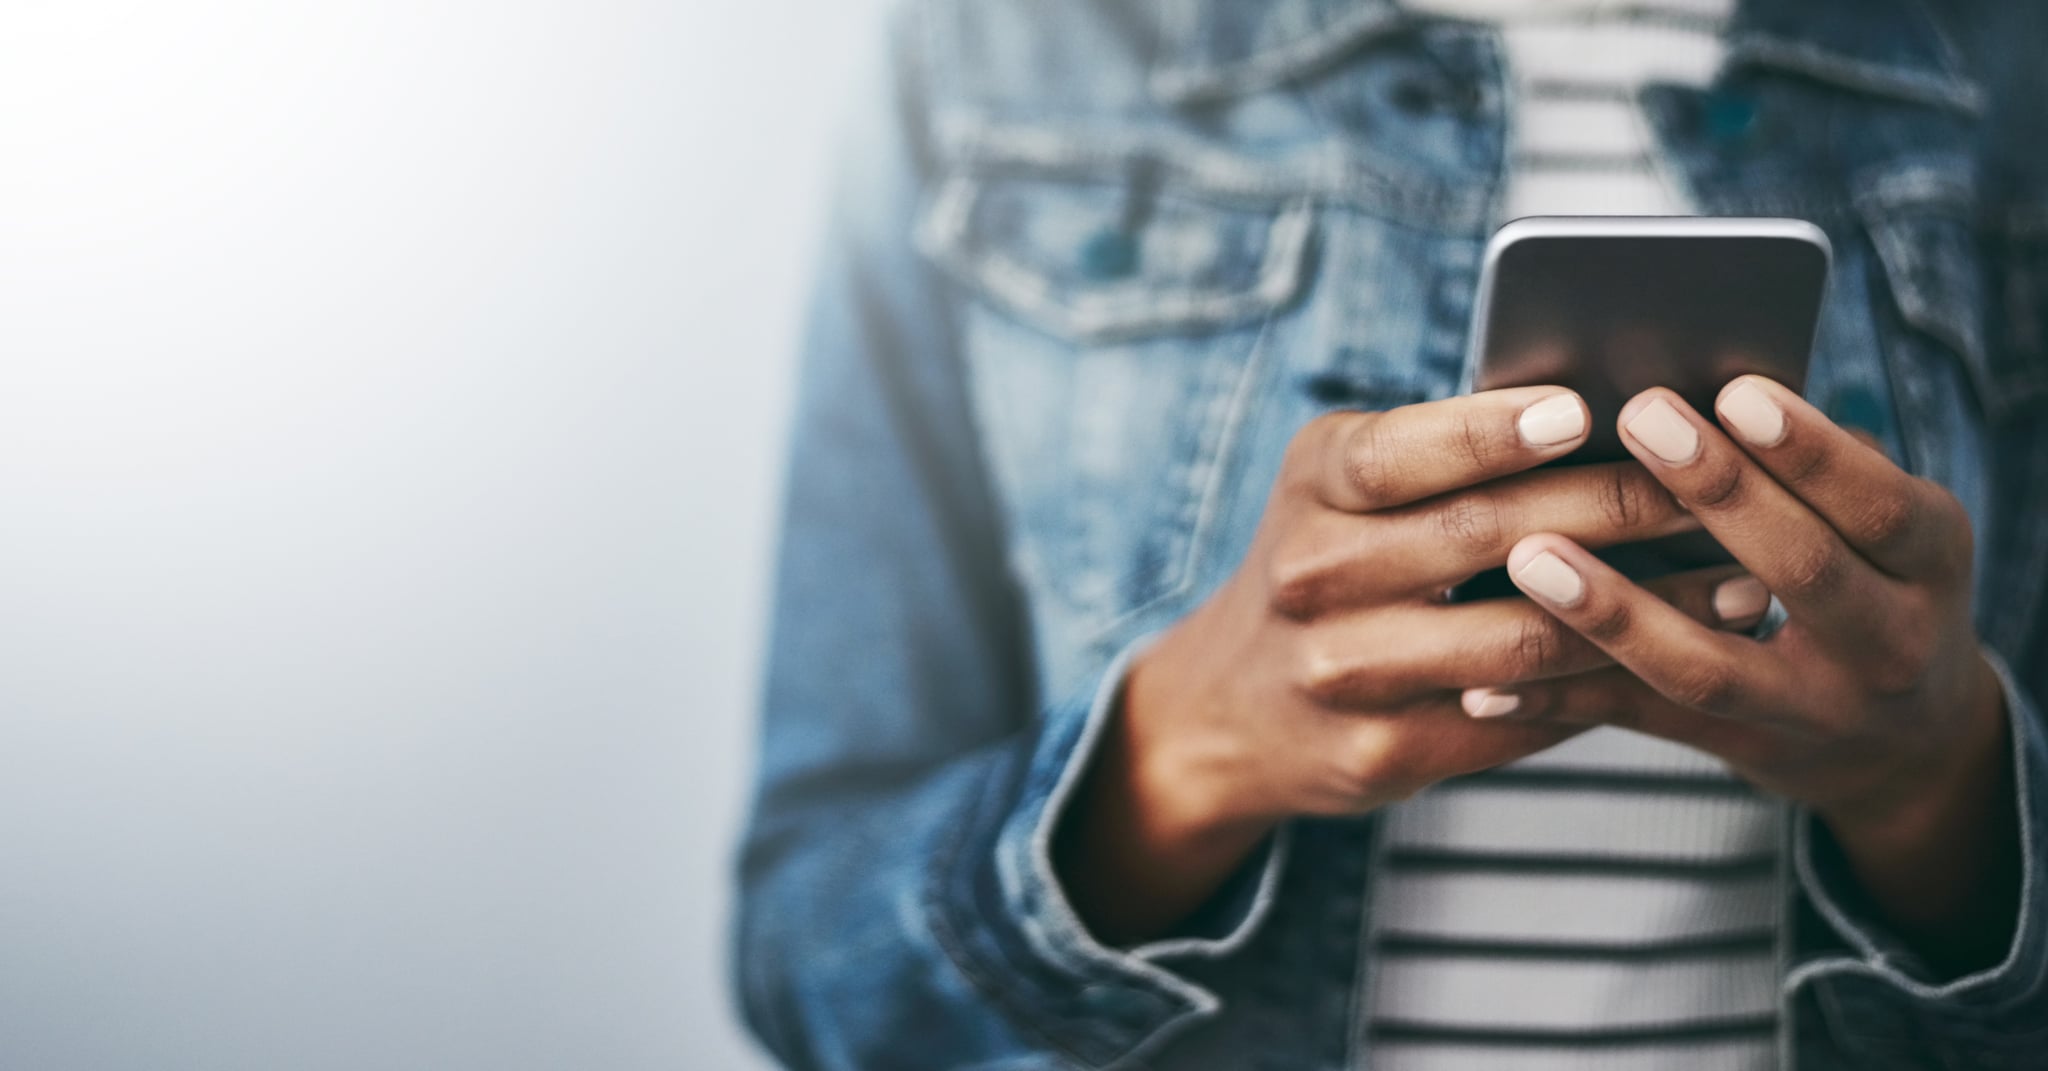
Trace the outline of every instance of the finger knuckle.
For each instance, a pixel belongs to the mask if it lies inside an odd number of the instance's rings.
[[[1515,628],[1513,664],[1508,667],[1509,679],[1523,679],[1542,676],[1562,668],[1569,646],[1564,625],[1547,615],[1525,617]]]
[[[1270,610],[1280,617],[1295,621],[1311,621],[1331,604],[1334,580],[1327,565],[1311,550],[1284,543],[1269,558],[1266,571],[1267,602]]]
[[[1319,460],[1333,444],[1343,444],[1353,424],[1362,418],[1360,413],[1341,410],[1323,413],[1312,418],[1299,429],[1289,441],[1283,461],[1299,466]]]
[[[1304,425],[1288,442],[1275,488],[1276,496],[1283,493],[1313,499],[1324,497],[1323,489],[1330,478],[1332,467],[1349,448],[1349,442],[1362,415],[1354,412],[1340,411],[1319,415]]]
[[[1929,551],[1916,563],[1936,577],[1970,576],[1970,562],[1976,550],[1976,522],[1970,518],[1970,509],[1946,486],[1915,476],[1911,497],[1915,519],[1914,539],[1925,539]],[[1897,543],[1905,544],[1905,533]]]
[[[1915,494],[1904,490],[1869,495],[1861,498],[1860,515],[1854,523],[1858,539],[1881,553],[1899,547],[1909,540],[1919,527],[1922,515],[1921,502]]]
[[[1506,528],[1498,502],[1490,494],[1472,493],[1451,498],[1431,513],[1436,533],[1455,551],[1466,557],[1482,557],[1504,549]]]
[[[1314,705],[1327,708],[1347,708],[1363,705],[1366,679],[1357,662],[1330,644],[1307,640],[1300,645],[1297,667],[1294,674],[1295,688],[1301,698]]]
[[[1269,581],[1268,608],[1277,616],[1291,621],[1304,622],[1313,620],[1326,602],[1324,595],[1325,581],[1318,571],[1290,566],[1285,566],[1275,570]]]
[[[1339,410],[1320,414],[1312,418],[1297,431],[1288,443],[1285,460],[1300,468],[1313,472],[1335,451],[1345,448],[1360,423],[1372,419],[1374,415],[1350,410]]]
[[[1340,777],[1346,782],[1351,793],[1360,798],[1378,801],[1398,800],[1412,795],[1420,785],[1416,759],[1401,743],[1398,734],[1385,726],[1365,725],[1353,734],[1349,745],[1339,750],[1335,757]]]
[[[1726,713],[1739,705],[1741,688],[1739,676],[1730,662],[1715,659],[1697,661],[1679,673],[1672,683],[1668,693],[1674,701],[1691,708],[1714,714]]]
[[[1945,531],[1966,533],[1971,530],[1973,523],[1967,508],[1956,494],[1947,487],[1937,482],[1923,478],[1916,478],[1915,483],[1920,495],[1922,508],[1930,524],[1941,526]]]
[[[1806,486],[1826,479],[1835,466],[1836,455],[1834,451],[1821,447],[1809,446],[1792,452],[1783,462],[1786,482],[1794,486]]]
[[[1493,470],[1501,460],[1502,444],[1491,423],[1480,420],[1476,414],[1465,413],[1456,419],[1451,442],[1463,461],[1474,471],[1484,472]]]
[[[1631,471],[1628,467],[1616,466],[1600,480],[1598,501],[1605,521],[1613,529],[1627,531],[1641,528],[1657,513],[1664,512],[1656,508],[1658,496],[1668,500],[1668,494],[1659,489],[1653,494],[1640,470]]]
[[[1585,635],[1598,643],[1616,643],[1628,639],[1637,627],[1634,609],[1624,601],[1612,600],[1594,608],[1581,627]]]
[[[1782,577],[1774,587],[1786,596],[1806,601],[1825,601],[1841,593],[1849,574],[1847,556],[1831,542],[1818,542],[1813,545],[1795,550],[1784,566]]]
[[[1930,480],[1919,479],[1920,509],[1926,525],[1939,550],[1934,557],[1934,569],[1943,576],[1969,576],[1972,565],[1974,548],[1974,523],[1967,508],[1957,496],[1947,488]]]
[[[1739,505],[1747,494],[1747,477],[1743,465],[1731,459],[1726,459],[1712,465],[1711,469],[1703,476],[1688,497],[1697,509],[1720,510],[1731,509]]]
[[[1383,508],[1401,501],[1401,489],[1406,481],[1402,453],[1397,444],[1390,441],[1382,423],[1376,420],[1364,420],[1354,426],[1344,449],[1341,464],[1344,483],[1367,510]]]

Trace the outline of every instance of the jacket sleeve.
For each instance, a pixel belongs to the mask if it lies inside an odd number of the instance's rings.
[[[931,164],[923,132],[912,24],[900,20],[845,161],[803,351],[773,608],[756,797],[741,849],[734,971],[749,1026],[792,1068],[1099,1066],[1123,1058],[1215,1008],[1215,997],[1162,964],[1176,956],[1221,955],[1240,944],[1270,898],[1277,848],[1204,935],[1128,951],[1105,948],[1088,934],[1052,877],[1048,834],[1104,720],[1113,716],[1125,655],[1079,696],[1033,697],[1031,647],[1021,600],[1005,566],[1003,539],[967,402],[956,323],[961,298],[910,247],[914,210]]]
[[[2048,740],[2039,709],[2019,677],[1995,657],[2010,722],[2022,860],[2021,894],[2016,925],[2009,948],[1999,964],[1963,977],[1942,977],[1931,970],[1883,922],[1859,888],[1842,853],[1818,820],[1802,815],[1795,829],[1793,864],[1807,902],[1820,918],[1824,945],[1794,969],[1787,981],[1788,992],[1814,988],[1841,1042],[1872,1058],[1927,1053],[1946,1067],[2034,1067],[2044,1029],[2048,1029],[2048,878],[2041,873],[2048,856]]]
[[[2004,571],[1979,579],[1977,624],[2001,683],[2009,728],[2020,859],[2020,895],[2013,935],[2003,958],[1989,968],[1960,977],[1943,977],[1928,966],[1889,928],[1859,887],[1838,845],[1810,814],[1796,821],[1792,855],[1808,923],[1797,927],[1801,959],[1787,979],[1787,994],[1821,1011],[1837,1044],[1858,1049],[1859,1066],[2043,1067],[2042,1039],[2048,1039],[2048,806],[2048,719],[2048,595],[2038,568],[2047,524],[2039,491],[2040,458],[2048,458],[2048,410],[2037,410],[1974,438],[1987,474],[1983,497],[1994,520],[1982,528],[1979,558]],[[2048,316],[2048,285],[1999,287],[2012,315]],[[2048,362],[2048,352],[2014,350],[2020,360]]]
[[[2007,600],[1996,617],[2027,624],[1998,628],[2000,672],[2010,724],[2020,836],[2021,896],[2013,939],[2000,963],[1964,977],[1941,977],[1918,960],[1867,904],[1823,826],[1804,816],[1795,828],[1794,866],[1816,925],[1801,928],[1802,959],[1786,982],[1790,996],[1811,1001],[1842,1044],[1858,1046],[1859,1067],[2017,1068],[2048,1064],[2048,773],[2048,595],[2039,572],[2021,569],[1980,589],[1980,599]],[[1987,190],[2011,202],[1989,222],[1991,286],[1989,336],[2010,362],[2048,368],[2042,335],[2026,326],[2048,323],[2048,280],[2037,269],[2048,219],[2048,113],[2039,103],[2048,84],[2035,49],[2013,47],[2013,42],[2040,40],[2048,30],[2048,5],[1983,2],[1932,5],[1986,90],[1987,112],[1979,126]],[[1993,434],[1991,508],[2015,514],[1992,529],[2008,542],[1993,560],[2039,561],[2043,524],[2039,459],[2048,458],[2048,410],[2038,408]]]

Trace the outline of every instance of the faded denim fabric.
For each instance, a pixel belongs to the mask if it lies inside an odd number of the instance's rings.
[[[764,711],[759,793],[743,851],[735,971],[749,1022],[795,1068],[1349,1068],[1371,1065],[1359,987],[1373,820],[1297,820],[1178,938],[1129,951],[1101,946],[1081,926],[1050,870],[1048,834],[1109,715],[1131,651],[1198,603],[1240,560],[1291,435],[1328,408],[1385,408],[1457,393],[1481,251],[1498,218],[1509,132],[1500,42],[1485,26],[1411,17],[1386,0],[912,0],[895,22],[847,157],[804,355]],[[1785,976],[1786,1045],[1802,1070],[2048,1067],[2048,737],[2036,699],[2048,693],[2048,90],[2048,5],[2023,1],[1776,0],[1740,6],[1724,71],[1706,90],[1651,85],[1640,98],[1669,174],[1708,215],[1798,215],[1826,229],[1837,258],[1807,394],[1839,420],[1870,429],[1903,464],[1956,490],[1977,522],[1979,636],[2006,668],[2025,841],[2024,914],[2005,962],[1969,978],[1937,978],[1869,915],[1822,829],[1803,818],[1794,841],[1796,955]]]

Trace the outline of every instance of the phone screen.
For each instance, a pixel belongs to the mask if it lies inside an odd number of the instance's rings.
[[[1585,446],[1553,464],[1580,464],[1629,459],[1615,428],[1621,407],[1630,397],[1653,386],[1669,387],[1711,419],[1715,395],[1731,378],[1754,372],[1801,390],[1828,276],[1830,252],[1820,231],[1801,221],[1694,218],[1546,218],[1515,221],[1502,228],[1490,245],[1474,322],[1474,389],[1544,384],[1565,385],[1585,397],[1593,427]],[[1638,579],[1729,560],[1724,551],[1702,534],[1604,551],[1601,556]],[[1515,593],[1504,576],[1482,577],[1459,589],[1460,599]]]
[[[1599,221],[1600,230],[1574,234],[1581,221],[1557,219],[1510,224],[1496,240],[1489,261],[1480,321],[1475,327],[1475,389],[1556,383],[1577,390],[1589,404],[1595,426],[1589,442],[1566,461],[1581,463],[1626,458],[1614,425],[1625,400],[1652,386],[1667,386],[1709,415],[1719,387],[1745,373],[1763,374],[1796,390],[1802,387],[1828,271],[1828,247],[1800,234],[1811,229],[1795,221],[1647,220],[1632,234],[1627,220]],[[1787,224],[1803,230],[1763,234],[1755,224]]]

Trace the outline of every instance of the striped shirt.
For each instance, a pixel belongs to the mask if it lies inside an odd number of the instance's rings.
[[[1619,730],[1598,729],[1520,763],[1443,784],[1387,811],[1374,879],[1370,995],[1371,1065],[1375,1071],[1449,1071],[1453,1069],[1757,1071],[1775,1066],[1779,948],[1783,936],[1782,809],[1729,775],[1718,761],[1685,748]],[[1515,92],[1506,215],[1684,214],[1690,205],[1658,163],[1634,94],[1646,81],[1704,85],[1721,62],[1720,32],[1733,0],[1671,0],[1651,4],[1571,0],[1407,0],[1411,10],[1498,23]]]

